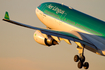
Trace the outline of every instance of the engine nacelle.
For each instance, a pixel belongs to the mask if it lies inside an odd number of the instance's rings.
[[[48,46],[54,45],[58,44],[58,42],[50,36],[48,36],[45,34],[41,33],[41,31],[37,30],[36,30],[34,34],[34,39],[37,43]]]

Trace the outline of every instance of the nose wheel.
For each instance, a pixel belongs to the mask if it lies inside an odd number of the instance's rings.
[[[79,63],[77,65],[80,70],[83,66],[85,68],[83,69],[88,69],[89,67],[89,63],[87,62],[85,62],[85,56],[80,57],[82,56],[79,57],[78,55],[75,55],[74,57],[74,61]]]

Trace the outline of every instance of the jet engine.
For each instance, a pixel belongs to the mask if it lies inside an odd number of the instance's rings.
[[[47,35],[40,32],[42,31],[36,30],[34,34],[34,39],[37,43],[47,46],[55,45],[59,43],[49,35]]]

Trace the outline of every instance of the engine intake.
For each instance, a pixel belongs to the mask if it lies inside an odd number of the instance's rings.
[[[54,45],[58,44],[58,42],[50,36],[49,35],[47,36],[46,34],[40,33],[42,32],[38,30],[36,31],[35,31],[34,35],[34,39],[37,43],[48,46]]]

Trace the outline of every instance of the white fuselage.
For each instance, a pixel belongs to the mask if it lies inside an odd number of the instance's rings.
[[[36,9],[36,14],[40,21],[45,25],[50,28],[54,30],[64,31],[69,32],[73,30],[80,32],[86,33],[90,34],[90,33],[78,28],[66,23],[62,21],[57,19],[45,14],[40,10],[37,8]]]

